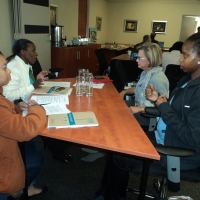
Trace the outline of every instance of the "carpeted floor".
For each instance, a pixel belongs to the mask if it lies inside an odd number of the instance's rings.
[[[38,137],[34,139],[37,146],[38,150],[42,151],[45,157],[45,161],[44,165],[40,174],[36,180],[37,185],[41,186],[46,185],[49,189],[48,193],[42,196],[35,197],[34,200],[94,200],[94,196],[95,192],[99,188],[106,160],[106,156],[99,159],[92,163],[81,161],[81,158],[86,156],[88,154],[80,149],[84,146],[74,144],[70,145],[68,149],[69,153],[73,155],[73,160],[72,164],[65,164],[59,161],[53,159],[51,154],[49,150],[44,150],[42,140]],[[186,195],[191,197],[195,200],[200,200],[200,183],[195,183],[183,181],[181,183],[181,190],[176,193],[168,192],[168,196]],[[129,187],[137,188],[140,182],[140,176],[130,173]],[[156,192],[153,186],[153,182],[155,177],[150,176],[148,181],[147,192],[153,194]],[[132,200],[137,199],[137,195],[128,192],[127,196],[127,200]]]

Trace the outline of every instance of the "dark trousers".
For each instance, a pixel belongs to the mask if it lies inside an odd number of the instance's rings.
[[[48,137],[41,136],[42,139],[44,143],[52,153],[55,156],[61,153],[65,152],[65,150],[66,150],[68,146],[68,142],[52,138],[48,138]]]
[[[130,168],[140,165],[142,169],[143,162],[139,160],[124,156],[115,154],[111,154],[109,155],[108,156],[107,161],[103,176],[101,186],[102,184],[102,190],[106,190],[104,192],[104,199],[107,200],[125,200],[126,198],[126,189],[128,184],[129,178],[129,174]],[[148,132],[147,135],[154,145],[156,142],[154,132]],[[159,164],[159,161],[156,161],[152,164]]]
[[[25,149],[26,167],[26,178],[28,187],[34,180],[35,180],[39,173],[42,167],[44,161],[44,157],[42,153],[36,150],[35,143],[32,141],[27,141],[29,142],[25,142]]]

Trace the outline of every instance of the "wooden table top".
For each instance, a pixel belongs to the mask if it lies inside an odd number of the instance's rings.
[[[69,98],[69,105],[66,105],[68,109],[73,112],[80,111],[93,111],[95,114],[100,125],[96,127],[70,128],[54,129],[48,129],[45,127],[41,134],[41,135],[54,138],[85,145],[127,154],[158,160],[161,158],[138,123],[122,99],[112,83],[106,83],[102,89],[93,89],[94,96],[90,97],[83,96],[78,98],[75,94],[75,89],[73,85],[75,81],[75,78],[68,78],[66,79],[52,79],[55,81],[64,81],[71,82],[71,87],[73,90]]]
[[[127,54],[122,54],[118,56],[112,58],[112,60],[132,60],[130,56]]]

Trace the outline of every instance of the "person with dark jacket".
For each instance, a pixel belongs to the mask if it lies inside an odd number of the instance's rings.
[[[153,43],[157,43],[158,45],[158,41],[156,40],[155,39],[156,33],[152,32],[154,33],[151,33],[150,38],[151,36],[151,42]]]
[[[153,132],[148,132],[147,135],[153,144],[158,144],[166,146],[170,146],[193,149],[197,152],[194,156],[182,158],[180,160],[180,170],[191,170],[200,167],[200,116],[199,118],[200,108],[199,104],[200,100],[200,33],[195,33],[188,38],[184,43],[182,47],[182,54],[180,58],[180,63],[181,69],[188,74],[180,80],[177,87],[171,94],[168,102],[164,94],[159,95],[153,86],[154,85],[149,85],[146,90],[146,98],[154,102],[158,108],[161,114],[157,127],[157,131]],[[126,200],[126,189],[128,184],[129,174],[129,168],[141,164],[142,161],[136,160],[132,158],[119,155],[112,155],[105,171],[102,181],[102,187],[104,191],[104,200]],[[152,167],[156,164],[166,167],[166,157],[161,155],[161,160],[152,162]]]

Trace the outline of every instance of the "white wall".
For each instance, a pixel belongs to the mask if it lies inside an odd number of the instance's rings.
[[[184,1],[184,2],[177,0],[170,1],[166,0],[161,1],[153,0],[146,0],[136,1],[129,1],[130,3],[108,3],[108,11],[109,9],[108,15],[107,38],[107,42],[113,42],[131,44],[135,44],[141,41],[143,36],[151,33],[151,24],[152,20],[167,21],[167,30],[166,34],[157,34],[156,40],[160,41],[164,41],[166,47],[170,47],[174,42],[179,40],[181,26],[182,20],[182,15],[200,15],[200,2],[192,0]],[[123,32],[123,27],[125,19],[139,20],[139,26],[138,33],[131,33]],[[133,4],[132,2],[137,2]]]
[[[97,31],[97,39],[98,37],[97,43],[105,43],[107,39],[106,39],[108,28],[108,12],[109,14],[108,6],[108,2],[105,0],[89,0],[89,28],[96,28],[96,17],[101,17],[102,19],[101,31]]]
[[[60,25],[64,26],[64,30],[63,35],[67,37],[67,40],[72,40],[73,37],[78,37],[78,0],[50,0],[49,3],[52,4],[57,5],[57,24]]]
[[[151,33],[151,21],[154,20],[168,21],[167,30],[166,35],[157,34],[156,39],[165,42],[165,47],[170,46],[179,39],[182,20],[182,15],[200,15],[200,1],[194,0],[162,0],[162,2],[157,0],[126,0],[129,3],[122,2],[124,3],[109,3],[105,0],[89,0],[90,5],[89,14],[89,27],[96,27],[96,16],[102,17],[102,27],[101,31],[98,31],[99,43],[112,42],[129,44],[135,44],[142,40],[143,35]],[[50,0],[50,4],[58,5],[58,10],[57,23],[64,26],[64,35],[70,40],[78,35],[78,0]],[[0,34],[0,50],[8,57],[11,53],[11,48],[13,43],[11,13],[9,6],[9,0],[1,0],[0,13],[0,25],[1,29]],[[138,33],[131,33],[123,32],[124,20],[127,19],[139,20],[139,29]]]
[[[12,28],[11,17],[12,17],[10,9],[9,4],[10,1],[6,0],[1,0],[0,13],[0,28],[0,50],[6,57],[10,56],[12,52],[11,48],[14,40],[13,39]]]

